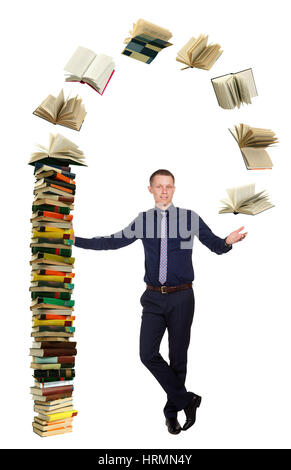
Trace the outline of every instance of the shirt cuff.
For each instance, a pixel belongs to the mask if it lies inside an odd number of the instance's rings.
[[[228,237],[225,237],[223,241],[224,241],[224,248],[225,252],[227,252],[231,250],[232,248],[232,244],[227,244],[226,242],[226,238]]]

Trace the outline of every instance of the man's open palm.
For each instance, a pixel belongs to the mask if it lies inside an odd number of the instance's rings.
[[[242,240],[246,237],[247,233],[248,232],[240,233],[244,228],[244,226],[241,227],[228,235],[226,239],[226,243],[229,244],[233,244],[238,242]]]

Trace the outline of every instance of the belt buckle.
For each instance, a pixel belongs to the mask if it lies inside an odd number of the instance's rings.
[[[161,293],[163,294],[167,294],[167,286],[163,286],[165,285],[161,286]]]

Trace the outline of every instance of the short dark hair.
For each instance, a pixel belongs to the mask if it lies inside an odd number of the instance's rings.
[[[168,170],[164,169],[160,169],[156,171],[151,175],[149,181],[151,186],[153,181],[153,180],[156,175],[161,175],[168,176],[172,177],[174,185],[175,183],[175,178],[173,174]]]

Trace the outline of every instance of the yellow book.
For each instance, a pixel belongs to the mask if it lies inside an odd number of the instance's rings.
[[[30,365],[30,368],[36,369],[49,370],[54,369],[58,370],[61,369],[62,364],[60,363],[36,363],[32,362]]]
[[[78,411],[77,410],[73,410],[71,411],[64,412],[58,413],[56,413],[48,415],[38,414],[40,415],[38,416],[47,421],[54,421],[56,420],[68,418],[76,416],[78,413]]]
[[[49,281],[67,283],[69,278],[69,281],[71,278],[65,276],[47,275],[42,275],[32,274],[32,281]]]
[[[31,263],[35,262],[36,263],[40,263],[44,262],[41,260],[45,259],[53,261],[62,262],[68,264],[73,264],[75,260],[75,258],[73,257],[66,257],[54,254],[47,253],[43,253],[40,258],[36,253],[31,259]]]
[[[69,326],[73,325],[73,320],[38,320],[38,319],[33,321],[33,326],[51,325],[54,326]],[[68,323],[69,321],[69,325]]]
[[[69,235],[73,233],[73,229],[68,229],[66,230],[54,227],[46,227],[47,229],[51,229],[43,232],[38,231],[34,230],[32,232],[32,238],[54,238],[58,239],[59,238],[63,238],[64,233],[65,234],[69,234]]]

